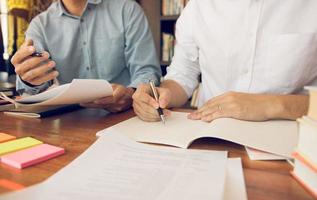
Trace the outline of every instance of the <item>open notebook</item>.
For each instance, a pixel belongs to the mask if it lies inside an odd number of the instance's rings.
[[[27,96],[20,99],[12,99],[1,93],[0,98],[8,101],[16,105],[16,107],[27,106],[45,106],[68,105],[73,104],[84,103],[88,102],[104,97],[111,96],[113,91],[111,86],[109,82],[105,80],[87,79],[74,79],[71,83],[58,86],[36,95]]]
[[[132,118],[107,129],[101,131],[97,133],[97,136],[110,132],[114,130],[133,139],[133,140],[141,142],[162,144],[186,148],[195,140],[204,137],[210,137],[227,140],[233,142],[263,151],[290,158],[298,140],[297,123],[294,121],[278,120],[262,122],[256,122],[244,121],[226,118],[216,120],[210,123],[195,121],[187,119],[187,113],[177,112],[172,112],[171,116],[167,118],[165,126],[162,122],[155,122],[153,123],[145,122],[136,117]]]

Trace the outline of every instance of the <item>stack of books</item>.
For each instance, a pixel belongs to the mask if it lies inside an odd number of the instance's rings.
[[[162,0],[162,15],[164,16],[179,15],[183,10],[185,6],[189,0]]]
[[[175,39],[174,35],[169,33],[164,33],[163,31],[162,36],[162,61],[165,62],[169,62],[171,61],[174,54]]]
[[[299,140],[297,148],[293,155],[295,159],[295,165],[294,169],[291,173],[299,182],[301,184],[317,199],[317,87],[309,87],[307,88],[310,92],[310,103],[309,108],[308,115],[300,119],[298,119],[299,123]]]

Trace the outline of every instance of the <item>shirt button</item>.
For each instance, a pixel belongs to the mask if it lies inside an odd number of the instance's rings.
[[[90,69],[90,67],[86,67],[86,70],[89,71]]]
[[[79,20],[81,21],[82,24],[84,21],[84,19]]]
[[[86,45],[88,43],[84,42],[83,41],[83,45]]]

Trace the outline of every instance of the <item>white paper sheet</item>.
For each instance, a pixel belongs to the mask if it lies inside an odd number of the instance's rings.
[[[167,118],[165,125],[160,122],[145,122],[136,117],[135,117],[104,130],[96,134],[101,135],[112,129],[129,137],[139,142],[156,143],[169,145],[186,148],[196,139],[204,137],[212,137],[226,140],[264,151],[287,157],[291,157],[291,154],[296,146],[298,140],[297,123],[294,121],[279,120],[262,122],[251,122],[225,118],[216,120],[210,123],[195,121],[187,119],[187,113],[173,112],[171,116]]]
[[[109,82],[105,80],[87,79],[73,79],[72,83],[59,86],[51,89],[39,94],[23,98],[15,101],[18,103],[23,104],[29,104],[33,106],[36,105],[38,106],[57,105],[75,104],[88,102],[104,97],[111,96],[113,91],[111,86]]]
[[[251,148],[247,147],[245,147],[247,153],[250,160],[263,160],[261,161],[270,160],[285,160],[289,159],[289,158],[282,156],[281,156],[266,152]]]
[[[228,159],[226,182],[226,186],[225,191],[224,200],[247,200],[247,196],[244,178],[243,170],[241,160],[240,158],[230,158],[232,159]]]
[[[73,199],[80,200],[92,199],[127,200],[174,200],[178,199],[187,200],[222,200],[224,196],[227,167],[227,152],[190,150],[162,147],[156,147],[137,143],[116,134],[110,134],[101,137],[85,152],[78,158],[55,175],[43,183],[23,191],[3,196],[0,199],[20,200],[57,200],[69,200]]]

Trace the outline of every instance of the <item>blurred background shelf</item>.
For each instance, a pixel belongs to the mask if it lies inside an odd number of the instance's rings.
[[[167,34],[174,37],[175,33],[175,26],[176,22],[180,15],[182,10],[185,6],[185,5],[188,0],[172,0],[174,1],[168,0],[139,0],[138,2],[140,3],[144,10],[150,24],[154,39],[156,48],[160,62],[163,73],[164,76],[166,72],[166,68],[170,65],[171,58],[173,54],[173,50],[174,48],[175,42],[171,36],[169,40],[165,40],[165,44],[162,35]],[[166,12],[172,13],[164,16],[165,11]],[[175,5],[169,4],[174,2]],[[171,10],[169,6],[173,6]],[[168,57],[168,59],[162,59],[164,58]],[[162,48],[166,46],[168,48]]]

